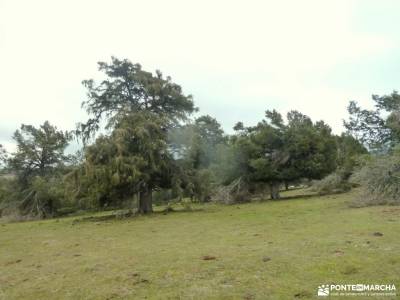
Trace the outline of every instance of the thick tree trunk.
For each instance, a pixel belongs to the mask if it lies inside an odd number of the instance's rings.
[[[151,213],[153,212],[152,207],[152,193],[151,189],[145,189],[139,193],[139,205],[138,210],[139,208],[139,213],[144,214]]]
[[[271,199],[280,199],[279,188],[280,190],[280,184],[278,183],[271,183],[270,185],[270,189]]]

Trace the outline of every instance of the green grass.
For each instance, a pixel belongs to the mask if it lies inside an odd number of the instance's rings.
[[[144,216],[122,220],[73,222],[78,217],[34,222],[0,224],[0,299],[220,299],[310,299],[315,298],[317,285],[331,283],[393,283],[400,289],[400,207],[388,207],[349,208],[347,202],[354,197],[354,193],[304,199],[261,202],[230,206],[210,205],[198,206],[203,210]],[[206,255],[216,257],[216,260],[202,260]],[[383,236],[374,236],[373,232],[382,232]]]

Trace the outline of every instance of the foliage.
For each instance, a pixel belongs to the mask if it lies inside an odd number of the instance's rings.
[[[68,144],[71,137],[69,133],[57,130],[58,129],[47,121],[37,129],[31,125],[21,125],[21,128],[15,132],[13,138],[17,145],[17,150],[8,161],[9,167],[17,176],[23,188],[29,185],[31,179],[37,176],[44,176],[48,175],[63,164],[67,160],[67,156],[63,153]]]
[[[360,157],[368,153],[367,149],[356,139],[352,136],[343,132],[341,135],[337,137],[337,145],[338,149],[337,158],[338,171],[343,180],[347,180],[353,174],[354,170],[360,166]]]
[[[335,172],[331,174],[318,181],[314,181],[312,187],[312,189],[321,195],[325,195],[335,193],[345,192],[350,190],[351,188],[351,184],[346,180],[344,180],[340,173]]]
[[[8,156],[7,157],[7,152],[3,146],[3,145],[0,144],[0,171],[2,167],[6,164]]]
[[[139,193],[139,211],[145,213],[152,211],[152,193],[154,189],[164,185],[171,185],[172,167],[168,143],[168,130],[179,126],[179,122],[187,120],[188,116],[196,110],[191,96],[184,95],[180,86],[172,81],[170,77],[164,78],[160,70],[154,74],[143,70],[139,64],[133,64],[127,60],[122,60],[112,57],[111,63],[99,62],[99,68],[107,77],[98,85],[92,80],[86,80],[82,83],[87,89],[88,100],[82,104],[90,116],[86,123],[80,124],[76,133],[83,138],[85,144],[100,128],[101,120],[105,119],[106,128],[112,133],[108,136],[102,136],[97,139],[95,145],[89,146],[86,155],[85,177],[87,175],[94,184],[87,187],[89,198],[96,198],[98,203],[102,205],[131,197]]]
[[[384,151],[391,148],[400,142],[400,96],[396,90],[392,94],[383,96],[373,95],[372,98],[375,103],[375,110],[369,110],[360,108],[356,102],[351,101],[348,107],[348,111],[350,115],[349,122],[343,122],[348,131],[371,150]]]
[[[196,118],[194,122],[171,130],[169,136],[169,144],[173,154],[177,160],[176,163],[179,167],[179,172],[174,176],[179,178],[179,183],[182,189],[182,194],[199,201],[207,201],[211,196],[213,190],[216,184],[215,167],[219,160],[219,149],[225,145],[227,140],[221,127],[217,120],[207,115]],[[175,190],[179,189],[176,185]]]
[[[371,156],[365,159],[364,166],[351,177],[351,181],[362,185],[364,193],[362,198],[358,199],[357,203],[364,205],[389,204],[400,204],[400,152],[398,147],[390,155],[379,155]]]
[[[101,62],[98,63],[100,71],[104,72],[106,78],[100,84],[96,84],[94,80],[84,80],[83,84],[87,89],[88,100],[82,103],[82,105],[91,117],[87,122],[79,125],[77,133],[82,136],[84,140],[88,140],[92,135],[100,129],[100,123],[103,117],[107,119],[107,128],[113,128],[117,120],[126,114],[142,112],[150,112],[168,119],[170,122],[175,123],[186,119],[188,115],[196,110],[191,95],[187,96],[183,94],[182,89],[178,84],[172,82],[170,77],[164,78],[160,71],[156,71],[156,74],[142,70],[141,65],[132,63],[127,59],[122,60],[112,57],[111,63]]]
[[[289,112],[287,116],[287,124],[284,123],[281,115],[275,111],[267,111],[265,120],[261,121],[257,126],[248,128],[238,127],[240,131],[237,137],[234,141],[236,145],[241,153],[242,163],[241,172],[248,183],[264,183],[269,185],[272,199],[279,198],[279,190],[281,183],[297,181],[302,178],[315,179],[319,179],[333,171],[336,167],[336,143],[329,126],[322,122],[313,123],[310,118],[296,111]]]
[[[210,200],[215,188],[215,182],[214,173],[209,169],[201,169],[196,172],[194,177],[193,180],[193,196],[197,199],[202,202],[206,202]]]
[[[152,212],[153,193],[159,203],[188,200],[207,201],[219,191],[229,191],[231,200],[240,202],[253,198],[254,194],[268,191],[273,199],[280,198],[280,188],[306,180],[320,180],[314,187],[321,193],[325,193],[348,189],[347,181],[360,166],[361,157],[367,154],[369,149],[378,149],[382,153],[389,153],[400,139],[400,97],[396,91],[388,96],[373,96],[375,110],[363,110],[353,101],[349,106],[350,120],[344,124],[349,132],[338,137],[332,134],[331,128],[322,121],[314,122],[307,116],[297,111],[290,111],[285,117],[275,110],[266,110],[264,119],[255,126],[246,127],[241,121],[234,126],[235,133],[230,135],[225,134],[219,122],[207,114],[191,120],[190,116],[196,109],[191,95],[185,95],[181,87],[159,71],[153,73],[143,70],[140,65],[112,57],[110,63],[99,62],[99,70],[104,76],[103,81],[84,80],[83,84],[87,90],[87,100],[82,103],[89,116],[87,121],[78,125],[75,133],[83,140],[84,146],[79,155],[67,156],[63,153],[71,138],[70,132],[63,132],[46,122],[38,128],[23,124],[13,137],[17,144],[17,151],[9,157],[0,144],[0,161],[7,162],[7,172],[16,176],[16,180],[0,186],[0,197],[12,189],[7,201],[25,213],[32,213],[38,216],[49,216],[55,213],[57,208],[73,204],[83,209],[97,207],[116,207],[137,202],[139,213]],[[368,164],[362,169],[371,176],[375,175],[365,171]]]
[[[62,176],[65,171],[65,164],[69,158],[63,153],[71,137],[69,133],[58,130],[47,121],[37,129],[31,125],[22,125],[20,130],[15,131],[13,138],[17,144],[17,150],[7,161],[7,168],[11,174],[7,175],[11,178],[6,182],[3,181],[3,195],[1,203],[3,213],[12,213],[26,216],[43,218],[53,216],[60,204],[64,199],[64,188]]]
[[[132,199],[136,193],[150,193],[156,188],[170,185],[170,156],[167,150],[166,120],[150,112],[142,112],[128,115],[118,120],[113,131],[110,136],[99,136],[94,144],[86,148],[84,167],[81,174],[83,181],[79,182],[77,188],[83,184],[91,203],[96,203],[100,206],[117,205],[128,198]]]
[[[66,205],[65,196],[66,191],[64,187],[62,176],[58,176],[54,174],[50,177],[44,177],[36,176],[30,180],[30,184],[24,189],[20,191],[20,186],[17,181],[13,180],[3,181],[2,189],[6,191],[0,206],[1,215],[13,215],[17,218],[48,218],[57,214],[57,209],[61,207],[61,205]]]

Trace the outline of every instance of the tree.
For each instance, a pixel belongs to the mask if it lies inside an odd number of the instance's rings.
[[[127,60],[122,60],[112,57],[111,63],[99,62],[99,70],[105,73],[106,77],[99,85],[92,80],[86,80],[82,83],[87,89],[88,100],[82,104],[90,116],[86,123],[80,124],[76,133],[81,136],[85,142],[100,129],[101,120],[105,119],[107,128],[112,132],[110,140],[116,146],[116,152],[121,159],[134,159],[133,169],[140,173],[140,184],[135,181],[135,185],[140,185],[140,212],[151,212],[151,190],[156,186],[160,176],[159,170],[163,169],[164,160],[158,159],[167,155],[166,134],[167,129],[176,126],[182,121],[186,120],[189,115],[196,110],[191,96],[184,95],[180,86],[172,81],[170,77],[164,78],[160,71],[156,71],[156,74],[144,71],[139,64],[133,64]],[[131,144],[131,140],[119,137],[119,132],[129,132],[136,135],[137,146]],[[144,117],[149,117],[149,123],[145,123]],[[118,162],[111,158],[108,163]],[[109,141],[102,141],[103,145]],[[160,126],[157,130],[154,126]],[[124,145],[121,149],[119,145]]]
[[[337,163],[337,149],[335,137],[332,135],[331,128],[321,120],[313,124],[310,118],[296,111],[288,112],[288,123],[285,129],[285,147],[290,158],[285,165],[284,176],[286,181],[291,182],[302,178],[313,179],[320,179],[332,172],[336,169]]]
[[[205,200],[209,199],[214,185],[215,178],[211,167],[216,164],[218,159],[217,154],[219,147],[225,144],[227,140],[221,127],[217,120],[208,115],[197,117],[194,122],[174,129],[169,133],[170,145],[173,150],[174,155],[181,170],[180,175],[181,179],[180,181],[186,192],[191,198],[195,197],[200,200]]]
[[[349,121],[343,123],[349,133],[362,143],[366,145],[369,149],[377,151],[385,151],[400,142],[400,96],[396,90],[392,94],[383,96],[373,95],[372,98],[375,103],[375,110],[368,110],[360,108],[355,101],[351,101],[348,107],[348,111],[350,115]]]
[[[279,113],[275,111],[266,111],[266,118],[254,127],[242,128],[239,135],[236,139],[236,143],[241,150],[242,154],[247,160],[247,167],[242,167],[243,172],[248,182],[263,183],[270,185],[271,198],[275,199],[279,198],[279,188],[282,183],[294,181],[304,178],[313,179],[319,179],[333,171],[336,167],[336,144],[330,128],[322,122],[313,123],[310,118],[296,111],[289,112],[287,116],[287,124],[283,123],[283,119]]]
[[[83,102],[82,105],[91,117],[84,123],[79,125],[77,132],[86,140],[100,129],[100,123],[103,117],[107,120],[106,127],[113,129],[115,120],[122,116],[127,114],[145,111],[153,113],[167,118],[171,124],[175,124],[179,121],[185,120],[187,116],[196,110],[191,95],[184,95],[180,86],[172,81],[170,77],[164,78],[161,72],[157,70],[155,76],[150,72],[142,70],[141,64],[133,64],[127,59],[122,60],[112,57],[111,63],[99,62],[99,70],[105,73],[106,77],[100,84],[96,84],[93,79],[83,81],[83,85],[87,88],[87,92],[88,100]]]
[[[224,135],[224,131],[222,130],[221,126],[216,119],[208,115],[199,117],[195,121],[193,127],[193,135],[190,144],[188,154],[190,160],[193,168],[198,169],[208,168],[210,165],[216,161],[216,156],[217,146],[226,142]]]
[[[26,125],[22,124],[20,130],[18,130],[14,133],[13,138],[17,145],[17,150],[9,160],[10,169],[15,172],[20,182],[24,185],[28,184],[30,179],[36,176],[43,176],[47,175],[68,158],[64,153],[66,147],[68,146],[71,136],[69,132],[65,132],[58,130],[47,121],[37,128],[31,125]]]
[[[51,216],[54,212],[58,203],[62,197],[63,192],[62,179],[58,171],[66,161],[68,157],[63,153],[71,137],[69,133],[58,130],[47,121],[38,128],[31,125],[21,125],[21,128],[14,133],[13,138],[17,144],[17,150],[8,161],[8,167],[16,174],[18,183],[17,188],[9,198],[16,199],[8,204],[16,207],[20,213],[34,215],[41,217]]]
[[[140,213],[152,213],[152,191],[159,187],[170,185],[171,173],[171,158],[167,148],[167,134],[166,130],[167,120],[151,112],[142,112],[128,115],[116,121],[114,130],[110,136],[100,136],[95,143],[86,149],[85,174],[89,179],[89,190],[91,195],[96,198],[101,206],[117,203],[122,200],[133,197],[136,193],[139,193],[138,209]]]

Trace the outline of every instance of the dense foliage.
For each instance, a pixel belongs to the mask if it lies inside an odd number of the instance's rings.
[[[282,117],[277,111],[266,111],[266,118],[256,126],[244,128],[242,124],[236,127],[240,132],[234,141],[240,155],[238,162],[242,165],[235,170],[244,177],[248,183],[264,183],[269,185],[272,199],[279,198],[279,188],[284,183],[292,183],[304,178],[309,179],[320,179],[336,169],[336,159],[337,151],[335,139],[329,127],[321,121],[313,123],[310,118],[296,111],[288,112],[286,124]]]

